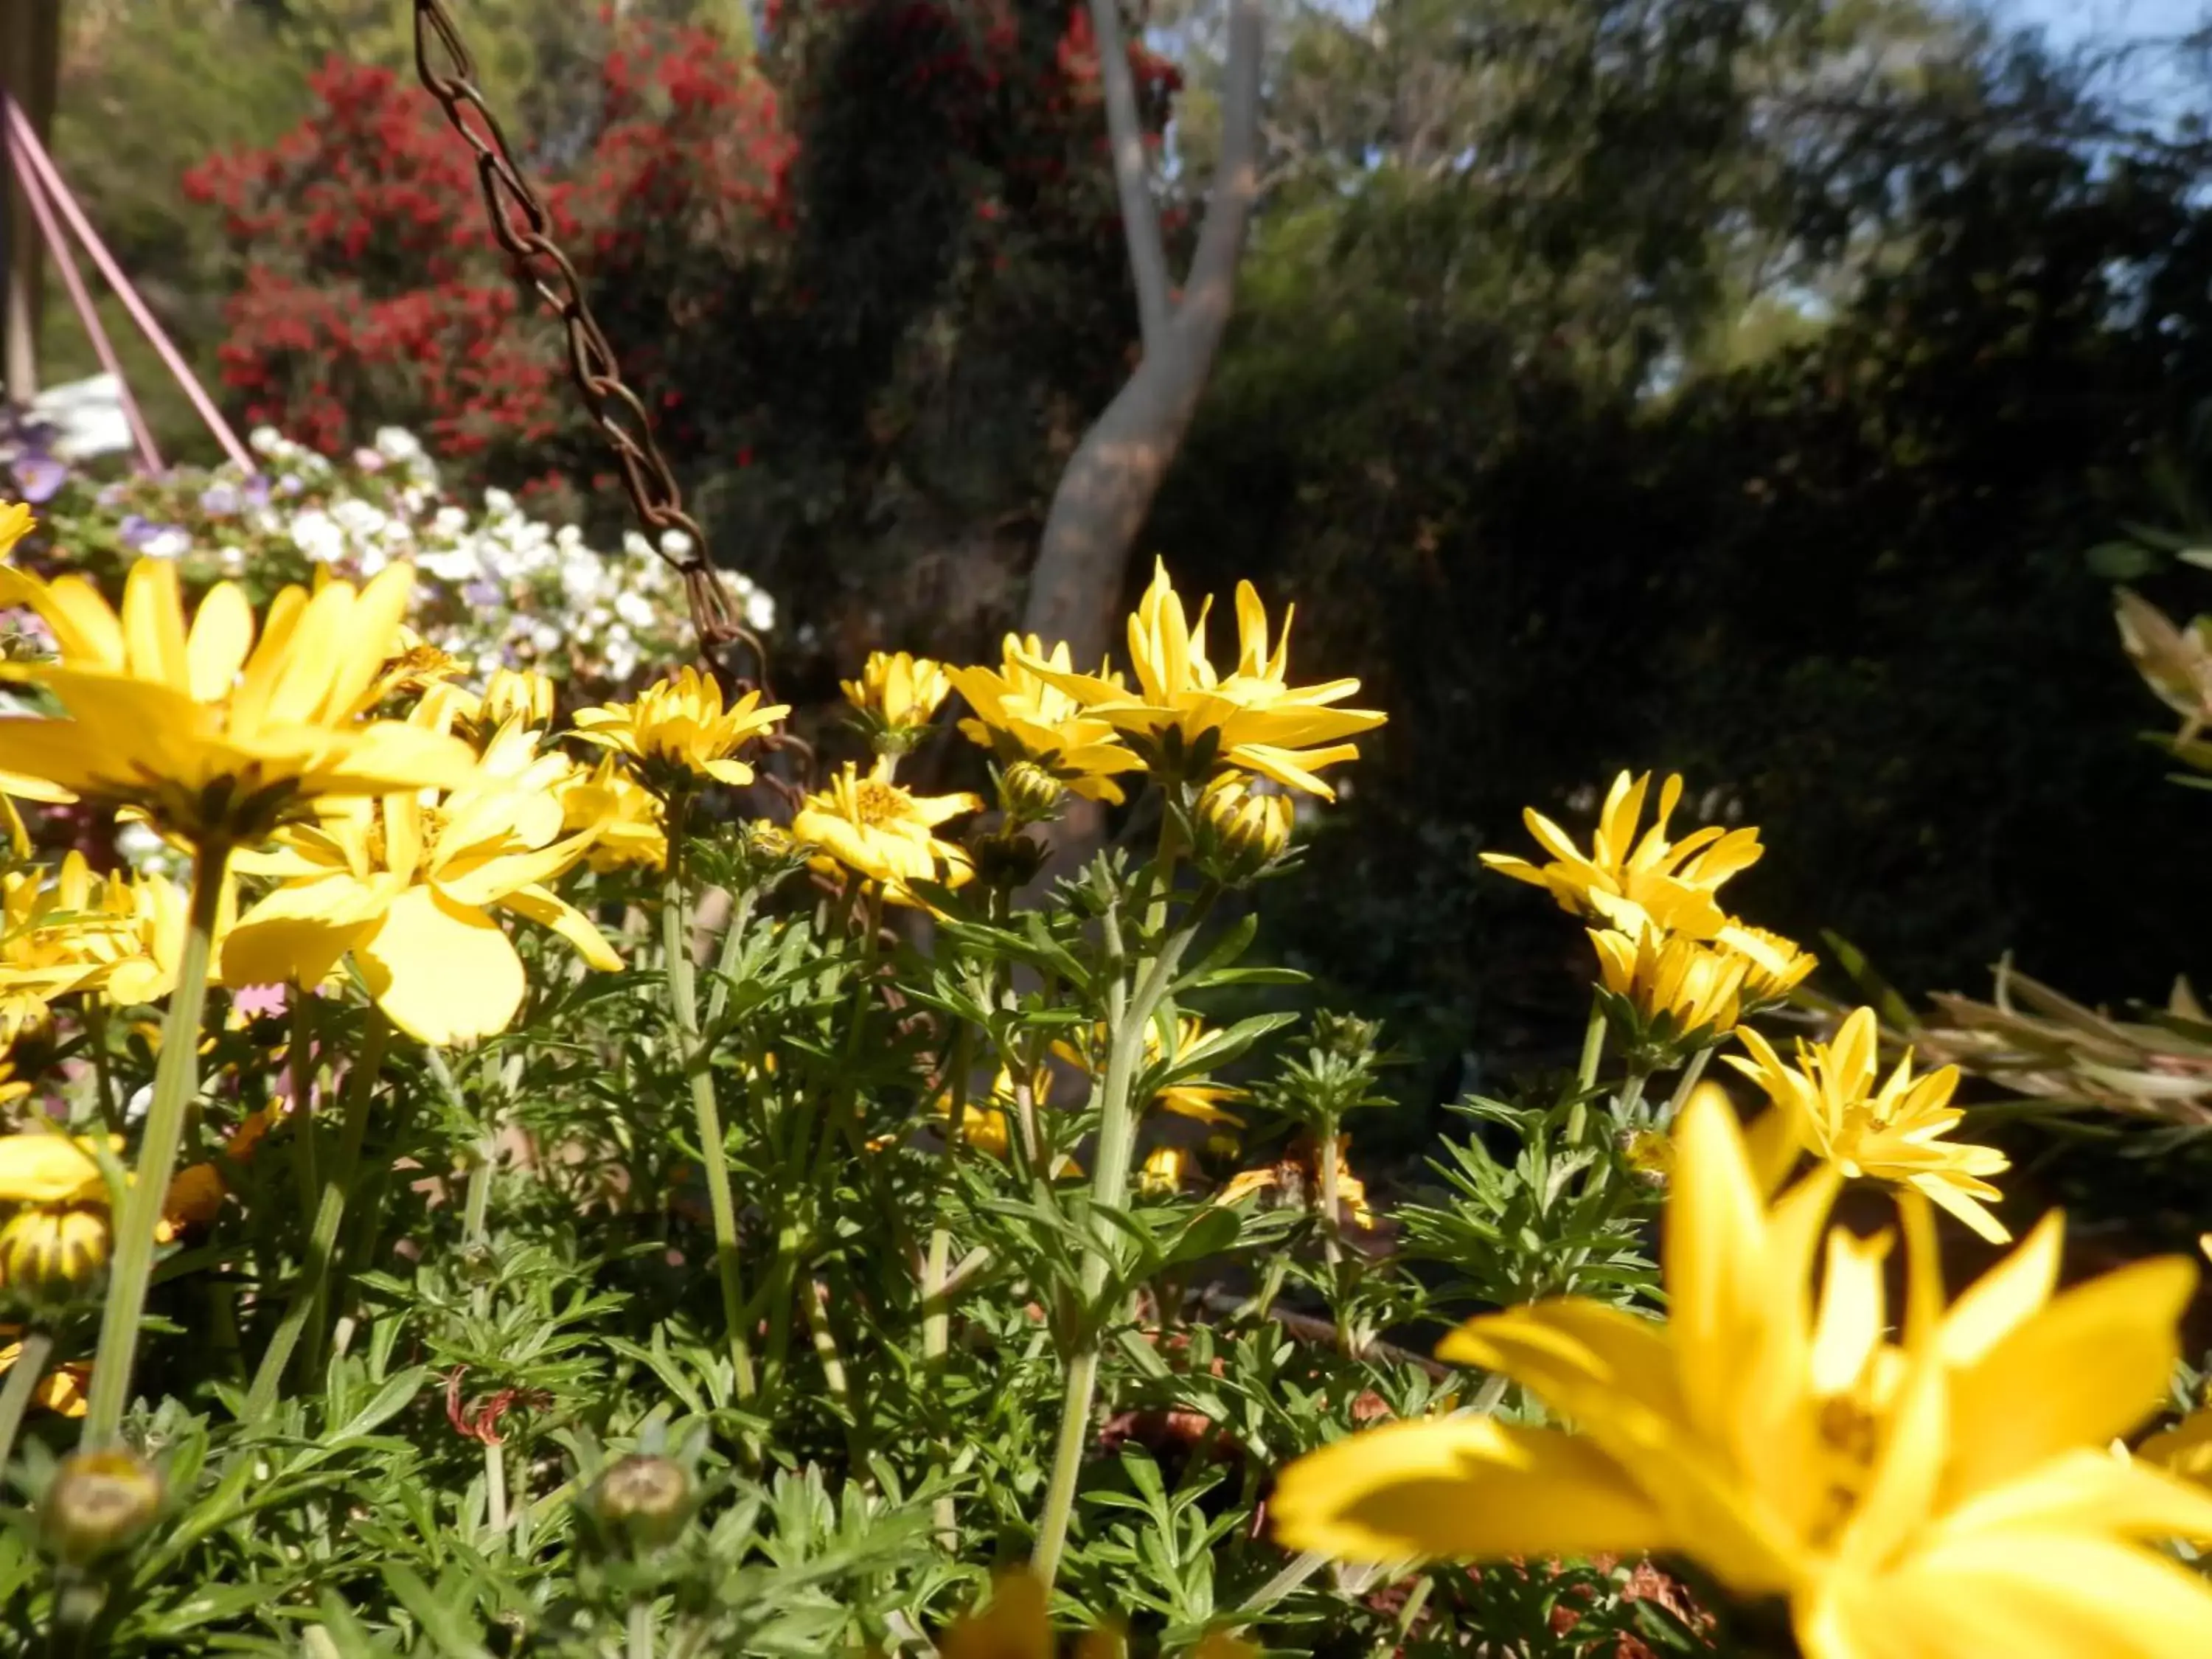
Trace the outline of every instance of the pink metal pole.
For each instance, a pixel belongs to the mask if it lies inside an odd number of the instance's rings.
[[[30,123],[15,100],[0,93],[0,102],[4,102],[10,140],[21,151],[56,207],[134,321],[162,360],[229,458],[250,476],[258,470],[245,447],[82,213],[46,152]]]
[[[122,410],[143,465],[150,471],[160,472],[162,463],[151,434],[125,379],[110,339],[40,182],[24,162],[18,149],[9,147],[10,163],[37,222],[41,238],[55,260],[71,301],[105,370],[115,381]]]

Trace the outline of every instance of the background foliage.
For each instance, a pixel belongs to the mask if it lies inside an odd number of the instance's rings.
[[[1301,605],[1307,649],[1398,716],[1286,924],[1338,996],[1395,1012],[1437,1098],[1517,1052],[1569,1047],[1575,994],[1540,899],[1478,887],[1472,861],[1525,800],[1556,805],[1621,763],[1680,765],[1777,846],[1753,884],[1778,927],[1834,926],[1906,987],[1978,986],[1998,951],[2089,996],[2159,996],[2199,931],[2180,891],[2198,802],[2162,787],[2133,678],[2112,652],[2103,574],[2081,555],[2151,505],[2143,481],[2207,390],[2205,141],[2185,121],[2198,60],[2166,49],[2158,109],[2131,104],[2130,64],[1917,4],[1717,0],[1386,0],[1286,9],[1268,76],[1267,186],[1231,343],[1145,544],[1201,586],[1243,573]],[[819,702],[872,640],[981,655],[1009,619],[1057,463],[1122,372],[1134,331],[1081,9],[1050,0],[958,8],[919,0],[781,0],[762,15],[675,1],[599,13],[542,0],[468,6],[469,31],[622,348],[663,403],[664,433],[721,547],[787,607],[780,690]],[[409,82],[394,9],[356,0],[199,5],[78,6],[58,146],[64,163],[157,301],[248,404],[336,441],[387,419],[414,426],[483,483],[552,491],[602,539],[620,505],[554,376],[555,349],[484,249],[465,173]],[[1152,11],[1146,80],[1175,225],[1206,176],[1219,19],[1181,0]]]

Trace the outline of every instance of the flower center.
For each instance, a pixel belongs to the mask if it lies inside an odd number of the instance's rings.
[[[854,801],[857,819],[864,827],[872,827],[886,823],[902,821],[909,816],[909,799],[905,791],[895,786],[875,780],[862,780],[854,787]]]

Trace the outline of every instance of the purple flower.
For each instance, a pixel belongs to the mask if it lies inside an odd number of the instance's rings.
[[[222,517],[228,516],[239,511],[242,502],[241,494],[236,486],[226,481],[217,480],[202,492],[198,499],[200,508],[212,516]]]
[[[46,454],[33,452],[26,453],[15,460],[12,469],[20,498],[33,505],[42,504],[53,497],[69,480],[69,470],[64,464]]]
[[[152,521],[136,513],[125,514],[118,526],[118,536],[123,544],[135,551],[155,550],[159,556],[174,556],[179,549],[168,544],[182,538],[189,545],[189,535],[181,526]]]
[[[462,591],[463,597],[469,605],[480,608],[489,608],[499,605],[504,601],[505,596],[501,589],[494,583],[480,579],[466,585]]]

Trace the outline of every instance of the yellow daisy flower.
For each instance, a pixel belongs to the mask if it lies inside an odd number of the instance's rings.
[[[1905,1286],[1902,1341],[1888,1338],[1883,1267],[1889,1240],[1827,1232],[1822,1291],[1815,1304],[1813,1270],[1838,1180],[1823,1169],[1769,1207],[1730,1111],[1711,1097],[1686,1108],[1662,1239],[1667,1320],[1577,1297],[1474,1319],[1444,1341],[1440,1356],[1504,1374],[1535,1393],[1571,1430],[1468,1414],[1409,1421],[1348,1437],[1289,1466],[1273,1500],[1279,1538],[1287,1546],[1354,1562],[1674,1552],[1692,1558],[1741,1596],[1785,1598],[1805,1659],[2076,1659],[2087,1654],[2192,1659],[2212,1628],[2212,1583],[2146,1543],[2212,1537],[2212,1494],[2105,1449],[2164,1393],[2197,1270],[2179,1257],[2142,1262],[2055,1296],[2063,1224],[2056,1214],[1958,1301],[1945,1307],[1935,1225],[1923,1200],[1905,1194]]]
[[[1996,1149],[1944,1139],[1965,1115],[1949,1104],[1960,1077],[1950,1065],[1915,1079],[1909,1053],[1877,1087],[1878,1027],[1874,1010],[1862,1006],[1847,1018],[1832,1043],[1796,1043],[1797,1066],[1786,1064],[1757,1030],[1743,1026],[1736,1033],[1751,1057],[1728,1056],[1729,1062],[1763,1088],[1780,1117],[1771,1131],[1785,1157],[1806,1150],[1850,1177],[1869,1176],[1915,1188],[1987,1240],[2005,1243],[2011,1235],[1983,1205],[2002,1194],[1979,1177],[2004,1171],[2009,1160]]]
[[[1715,1037],[1733,1029],[1739,1018],[1747,957],[1686,937],[1646,927],[1632,936],[1618,930],[1588,930],[1599,962],[1601,981],[1606,990],[1632,1005],[1640,1019],[1651,1026],[1655,1039],[1671,1042],[1698,1033]]]
[[[982,800],[969,792],[923,798],[882,779],[860,777],[856,764],[848,762],[827,788],[809,796],[791,825],[793,836],[820,849],[810,866],[826,874],[846,869],[881,885],[884,896],[897,904],[919,904],[908,884],[932,880],[957,888],[973,877],[972,865],[964,848],[936,837],[933,830],[955,817],[981,810]]]
[[[1683,780],[1670,775],[1662,787],[1656,817],[1639,838],[1637,832],[1650,778],[1619,775],[1601,811],[1590,851],[1585,854],[1558,825],[1532,808],[1523,812],[1526,825],[1552,858],[1540,866],[1513,855],[1484,853],[1481,861],[1501,874],[1549,890],[1563,910],[1597,919],[1631,936],[1652,926],[1699,939],[1720,939],[1755,958],[1771,954],[1755,935],[1725,915],[1714,894],[1729,878],[1755,863],[1763,852],[1755,827],[1726,831],[1707,825],[1675,843],[1668,838],[1668,822],[1681,796]]]
[[[575,738],[623,756],[644,786],[664,796],[685,793],[709,781],[738,787],[752,782],[752,767],[735,758],[738,750],[766,733],[790,712],[786,705],[761,706],[759,691],[749,691],[726,708],[721,687],[713,677],[688,665],[672,678],[647,688],[633,701],[582,709],[574,715]]]
[[[1023,667],[1072,696],[1084,708],[1126,736],[1148,740],[1160,763],[1182,773],[1202,753],[1212,758],[1198,769],[1207,776],[1224,768],[1237,768],[1273,779],[1286,787],[1333,799],[1334,790],[1316,775],[1322,767],[1357,757],[1357,746],[1343,740],[1382,725],[1387,716],[1378,712],[1332,708],[1358,690],[1358,681],[1348,678],[1296,688],[1287,683],[1287,648],[1292,611],[1285,611],[1282,631],[1271,647],[1266,611],[1250,583],[1240,582],[1236,594],[1240,647],[1233,670],[1221,674],[1206,655],[1205,630],[1211,600],[1191,624],[1161,562],[1129,625],[1130,653],[1139,685],[1134,694],[1111,678],[1077,674],[1026,649],[1018,658]]]
[[[592,771],[575,770],[553,788],[562,806],[564,830],[574,832],[596,828],[597,836],[586,858],[588,867],[599,874],[632,865],[656,870],[665,867],[666,855],[665,805],[660,797],[642,787],[618,757],[609,754]]]
[[[208,591],[187,629],[175,566],[149,558],[131,567],[119,617],[85,578],[65,575],[50,586],[23,572],[0,566],[0,602],[29,605],[49,623],[61,652],[58,663],[0,665],[0,673],[42,684],[60,700],[69,718],[0,721],[0,768],[118,805],[139,808],[157,823],[200,845],[255,842],[322,799],[465,783],[475,766],[474,754],[451,735],[389,720],[358,722],[355,714],[386,659],[412,584],[411,569],[392,565],[357,592],[347,583],[331,580],[312,597],[295,586],[277,594],[257,641],[255,621],[240,589],[224,582]]]
[[[1142,768],[1139,758],[1121,742],[1111,722],[1085,711],[1074,696],[1025,664],[1031,659],[1042,661],[1050,674],[1068,674],[1072,666],[1068,646],[1060,641],[1048,654],[1037,636],[1007,635],[1003,642],[1000,668],[963,667],[949,670],[949,677],[975,714],[959,722],[958,730],[975,744],[993,750],[1005,766],[1030,761],[1083,799],[1118,804],[1124,796],[1114,776]],[[1103,666],[1097,683],[1122,691],[1120,675]]]
[[[349,951],[378,1006],[405,1033],[438,1046],[489,1036],[507,1028],[520,1008],[527,987],[523,963],[493,913],[508,910],[556,932],[592,967],[611,972],[622,964],[591,920],[556,896],[547,884],[585,859],[597,838],[597,825],[563,837],[563,808],[555,787],[573,769],[566,757],[537,753],[538,733],[511,725],[493,738],[476,781],[455,792],[396,793],[288,833],[270,854],[241,856],[241,867],[282,882],[240,920],[222,945],[223,975],[231,984],[320,984]]]
[[[73,1419],[87,1414],[90,1363],[79,1360],[48,1369],[31,1394],[30,1405]],[[21,1359],[23,1346],[21,1326],[0,1326],[0,1377],[3,1377]]]
[[[1272,1166],[1242,1171],[1227,1182],[1214,1201],[1224,1206],[1234,1204],[1249,1196],[1275,1194],[1275,1201],[1295,1207],[1317,1207],[1322,1187],[1317,1144],[1312,1135],[1302,1135],[1291,1146],[1285,1158]],[[1364,1183],[1352,1172],[1348,1162],[1349,1134],[1340,1133],[1334,1138],[1328,1152],[1334,1161],[1340,1217],[1363,1229],[1373,1229],[1377,1218],[1368,1202]]]
[[[1176,1115],[1209,1124],[1241,1126],[1243,1120],[1223,1109],[1222,1103],[1246,1098],[1248,1091],[1231,1085],[1196,1081],[1174,1084],[1161,1091],[1149,1103]],[[1172,1047],[1168,1046],[1159,1019],[1146,1024],[1144,1037],[1144,1060],[1147,1068],[1161,1060],[1187,1054],[1214,1036],[1196,1015],[1180,1015],[1174,1021]],[[1111,1031],[1103,1021],[1092,1027],[1088,1051],[1066,1038],[1054,1040],[1053,1053],[1095,1076],[1104,1072]]]
[[[902,652],[893,653],[878,650],[870,653],[859,679],[841,681],[845,696],[853,708],[890,732],[908,732],[927,725],[952,687],[946,668],[934,660]]]

